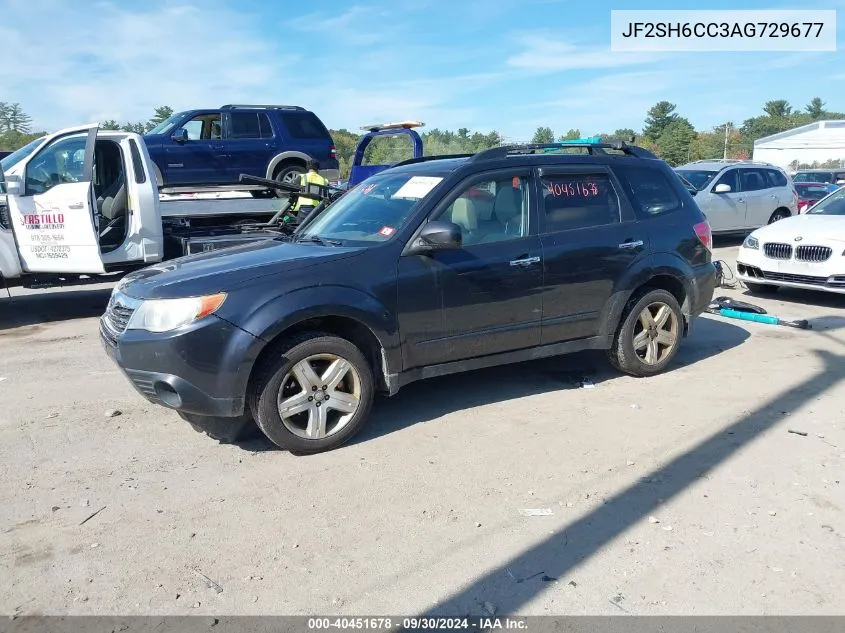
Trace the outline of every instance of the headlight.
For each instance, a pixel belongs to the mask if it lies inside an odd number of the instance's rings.
[[[226,292],[213,295],[173,299],[167,299],[145,300],[132,315],[127,325],[127,329],[145,330],[152,332],[166,332],[191,323],[214,313],[223,303],[226,297]]]
[[[758,239],[750,235],[743,241],[743,247],[750,249],[759,249],[759,243]]]

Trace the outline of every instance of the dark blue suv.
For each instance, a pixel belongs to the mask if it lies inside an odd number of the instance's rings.
[[[321,173],[329,179],[339,176],[335,144],[327,128],[314,113],[299,106],[271,105],[225,105],[217,109],[199,109],[175,113],[145,135],[144,139],[158,172],[156,176],[160,187],[238,185],[240,173],[296,184],[309,158],[319,160]]]

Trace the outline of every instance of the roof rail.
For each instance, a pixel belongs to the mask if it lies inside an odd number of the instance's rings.
[[[537,150],[564,149],[586,147],[589,154],[611,155],[604,150],[609,149],[623,152],[627,155],[645,158],[657,158],[653,153],[639,146],[630,145],[623,141],[614,141],[601,143],[581,142],[533,143],[518,145],[506,145],[490,148],[473,155],[471,162],[476,162],[504,158],[512,154],[533,154]]]
[[[461,158],[470,158],[476,155],[475,154],[469,153],[461,153],[459,154],[453,154],[433,155],[407,159],[392,165],[392,167],[396,167],[406,165],[437,160],[441,160]]]
[[[290,110],[305,111],[304,107],[292,105],[266,105],[238,104],[227,104],[220,107],[220,109],[238,109],[242,108],[247,109],[269,109]]]

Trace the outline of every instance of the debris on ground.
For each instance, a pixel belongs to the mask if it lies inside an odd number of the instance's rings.
[[[97,510],[89,515],[82,521],[81,521],[79,525],[83,525],[93,518],[101,512],[106,509],[107,506],[103,506]]]
[[[92,543],[90,547],[93,549],[99,547],[99,543]]]
[[[670,525],[668,525],[663,527],[663,530],[668,531],[672,531],[673,529],[674,528]]]
[[[82,507],[87,507],[91,504],[90,503],[87,499],[82,499],[84,500],[81,500],[79,505]]]
[[[207,576],[195,569],[191,569],[189,570],[203,580],[206,585],[209,589],[213,589],[218,594],[223,592],[223,587],[211,579]]]
[[[197,601],[193,603],[192,608],[198,608],[201,606],[201,602]]]
[[[641,409],[641,406],[637,404],[631,404],[630,407],[631,409],[635,409],[636,410]]]
[[[479,522],[476,523],[476,528],[481,528],[482,526],[483,525]]]
[[[635,465],[635,462],[631,460],[629,460],[626,462],[627,466],[631,466]]]
[[[258,596],[253,596],[252,598],[252,602],[255,603],[258,601]]]
[[[651,524],[657,524],[660,522],[656,517],[652,516],[651,515],[648,519],[648,522]]]
[[[777,513],[774,511],[769,511],[769,516],[774,517],[775,517]]]
[[[588,378],[584,377],[580,382],[580,388],[589,389],[595,388],[595,384]]]
[[[577,587],[577,585],[576,581],[572,580],[570,581],[569,581],[568,585],[573,587],[573,588]]]
[[[56,412],[52,412],[45,416],[45,419],[53,419],[58,417],[59,415],[60,414]]]
[[[794,434],[806,437],[808,436],[808,433],[806,432],[790,429],[789,428],[788,433]]]
[[[53,512],[55,512],[61,509],[60,508],[59,506],[52,506],[51,511]]]
[[[533,509],[520,509],[519,512],[520,515],[528,517],[545,516],[552,516],[553,512],[551,508],[535,508]]]
[[[118,416],[122,415],[122,411],[121,411],[117,409],[109,409],[104,412],[104,417],[109,418],[117,417]]]

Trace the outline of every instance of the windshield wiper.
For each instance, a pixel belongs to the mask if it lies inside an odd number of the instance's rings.
[[[342,242],[337,240],[327,239],[316,235],[312,235],[307,237],[300,237],[296,239],[296,242],[309,242],[318,244],[323,245],[338,246],[342,246]]]

